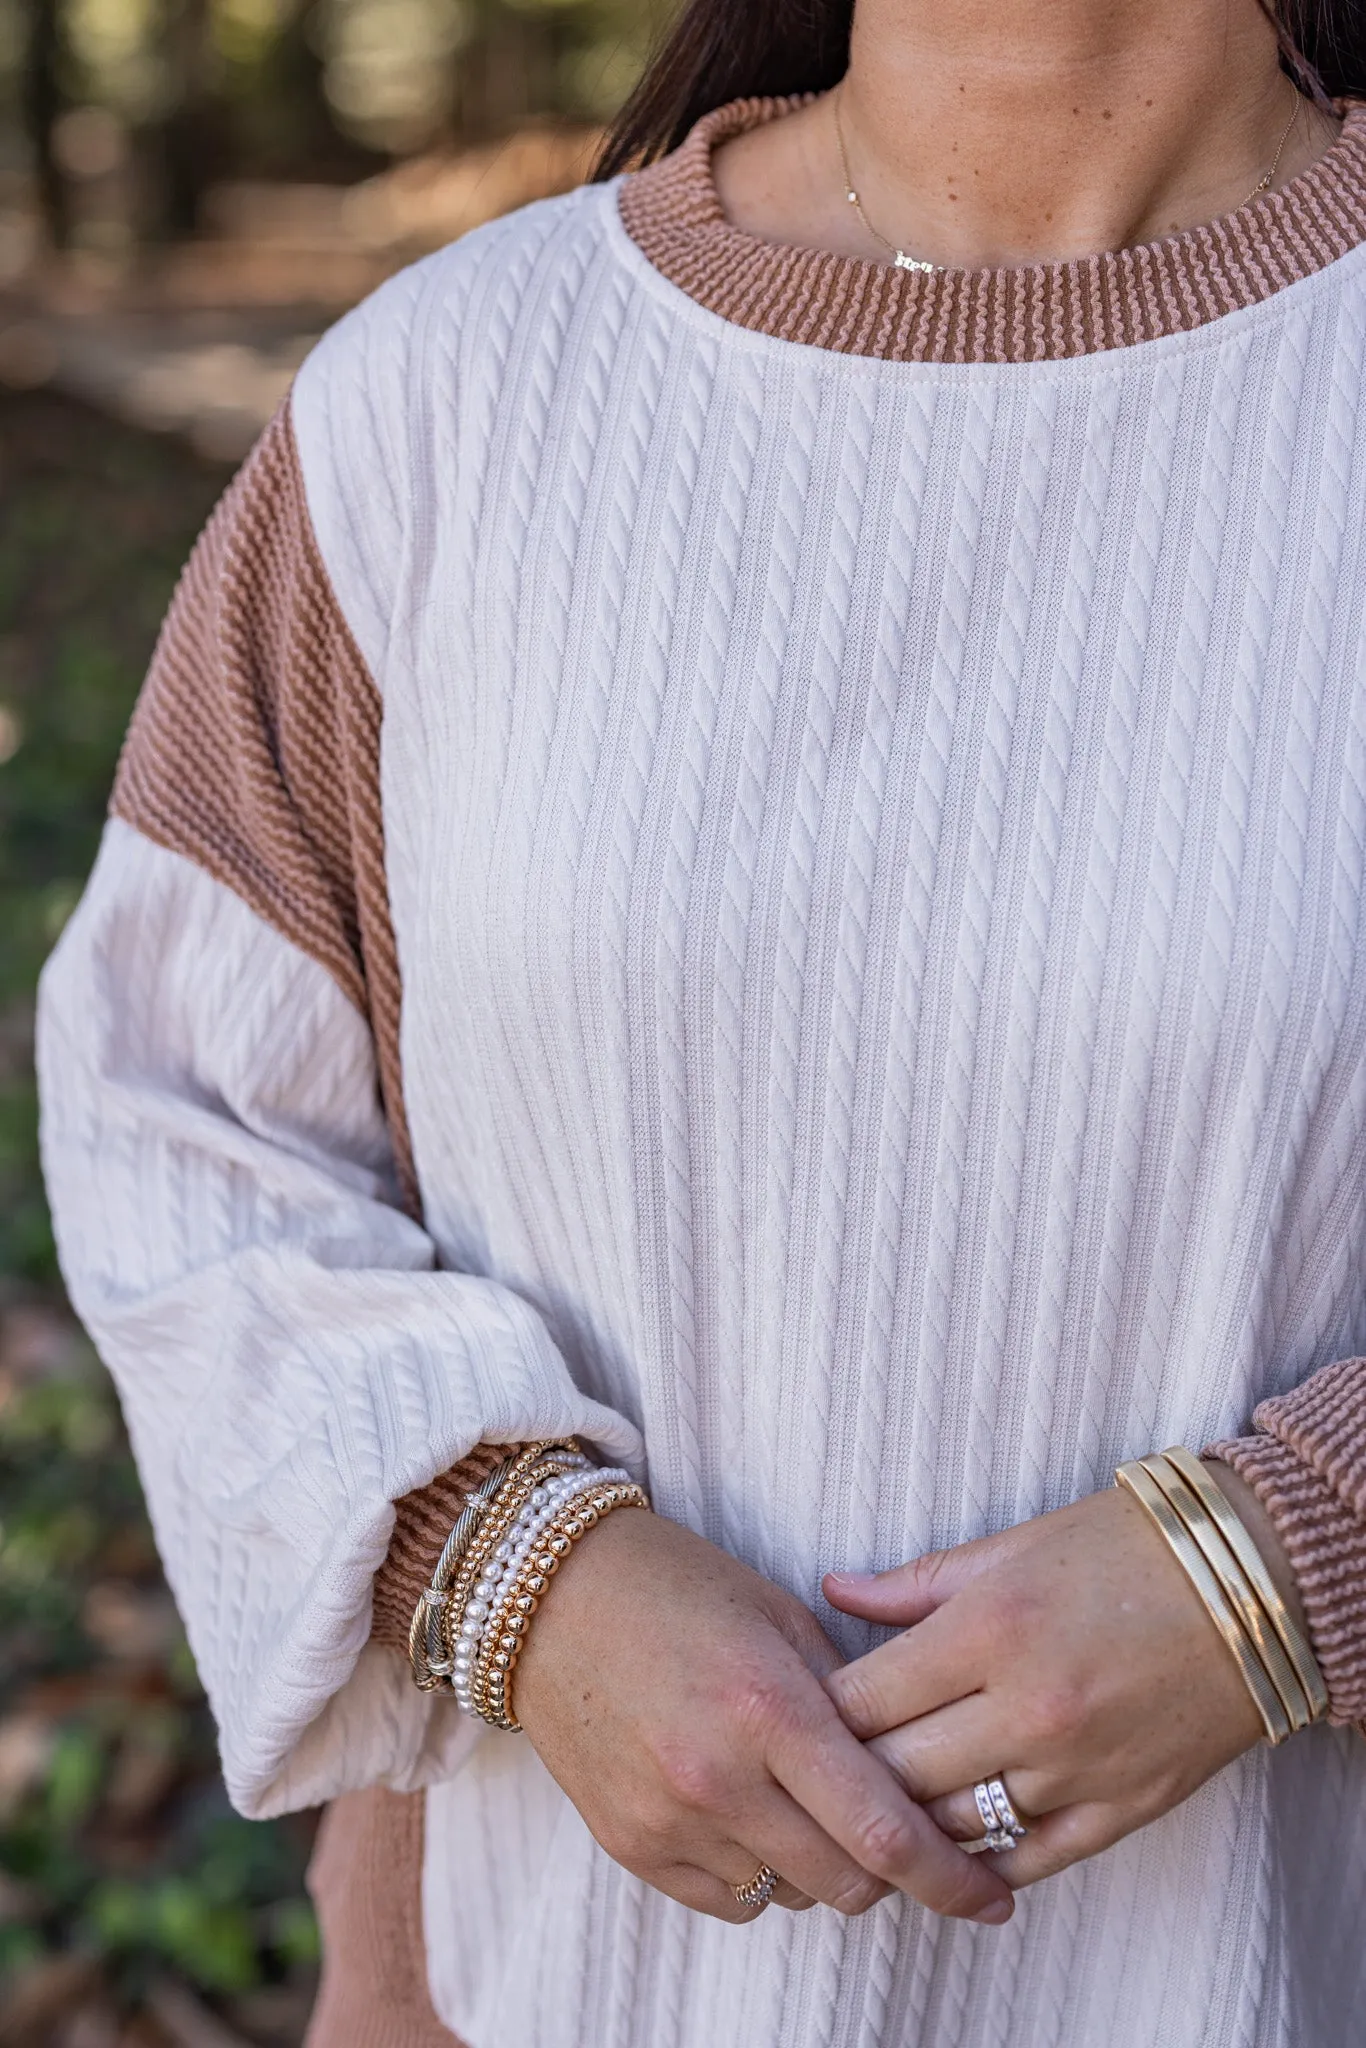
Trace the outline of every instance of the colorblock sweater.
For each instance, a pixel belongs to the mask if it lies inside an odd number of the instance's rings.
[[[97,869],[44,977],[39,1025],[46,1167],[70,1292],[119,1382],[165,1562],[218,1718],[230,1792],[253,1815],[335,1799],[315,1882],[335,1941],[312,2038],[322,2048],[579,2048],[1343,2048],[1366,1972],[1366,1493],[1366,112],[1288,189],[1154,248],[1017,272],[925,276],[758,242],[727,225],[709,171],[714,142],[780,106],[725,108],[652,171],[520,211],[395,279],[324,339],[206,532],[177,594],[132,728]],[[485,1446],[573,1431],[648,1478],[656,1503],[812,1603],[848,1655],[872,1636],[818,1602],[823,1569],[880,1566],[1014,1523],[1109,1483],[1116,1462],[1173,1442],[1219,1446],[1271,1509],[1299,1578],[1338,1724],[1247,1755],[1160,1822],[1025,1895],[1004,1931],[941,1921],[899,1898],[850,1923],[823,1908],[734,1928],[690,1914],[610,1863],[524,1741],[481,1730],[413,1688],[395,1644]]]

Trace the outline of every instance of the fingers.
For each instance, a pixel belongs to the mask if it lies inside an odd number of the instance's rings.
[[[889,1886],[865,1870],[780,1786],[772,1782],[764,1797],[736,1813],[730,1825],[734,1838],[733,1852],[714,1866],[725,1876],[733,1866],[738,1873],[727,1881],[740,1885],[753,1877],[761,1863],[779,1871],[784,1881],[781,1900],[783,1904],[822,1902],[847,1915],[859,1915],[887,1894]]]
[[[909,1627],[927,1618],[951,1597],[989,1569],[997,1560],[1006,1538],[991,1535],[942,1551],[929,1553],[880,1573],[833,1571],[824,1575],[823,1590],[832,1607],[888,1626]]]
[[[823,1684],[846,1726],[863,1741],[973,1694],[985,1680],[989,1646],[985,1631],[957,1604],[950,1613],[934,1614],[914,1628],[826,1676]]]
[[[809,1910],[816,1904],[816,1900],[783,1880],[779,1883],[774,1892],[772,1903],[789,1911],[802,1912]]]
[[[994,1867],[1013,1890],[1020,1890],[1111,1847],[1150,1816],[1125,1816],[1114,1807],[1090,1803],[1062,1807],[1041,1817],[1013,1850],[983,1854],[974,1860]]]
[[[903,1792],[886,1764],[855,1740],[822,1695],[819,1708],[806,1716],[770,1715],[765,1758],[773,1775],[811,1819],[866,1873],[946,1916],[974,1918],[996,1924],[1010,1917],[1009,1893],[995,1872],[963,1854]]]
[[[1010,1726],[997,1694],[979,1693],[871,1739],[867,1748],[888,1766],[909,1796],[922,1806],[1011,1768],[1011,1782],[1027,1805],[1031,1792],[1036,1800],[1057,1790],[1051,1779],[1044,1780],[1037,1771],[1010,1763],[1020,1752],[1020,1732]],[[1056,1795],[1045,1800],[1050,1807],[1062,1803]]]

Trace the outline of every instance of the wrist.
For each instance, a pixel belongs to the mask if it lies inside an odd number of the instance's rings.
[[[532,1620],[577,1544],[620,1508],[649,1508],[648,1497],[623,1468],[596,1467],[574,1441],[556,1440],[526,1445],[503,1461],[466,1504],[447,1539],[428,1586],[414,1608],[408,1643],[414,1679],[421,1691],[449,1691],[461,1710],[510,1733],[520,1729],[512,1704],[514,1674],[532,1631]]]
[[[1185,1572],[1237,1666],[1262,1721],[1267,1739],[1274,1744],[1325,1715],[1329,1702],[1324,1678],[1291,1600],[1287,1598],[1252,1532],[1209,1467],[1180,1445],[1119,1466],[1115,1480],[1142,1504]]]
[[[619,1513],[601,1519],[588,1540],[580,1541],[563,1561],[552,1588],[527,1635],[517,1668],[516,1695],[518,1717],[533,1739],[545,1705],[562,1690],[571,1669],[581,1669],[583,1648],[593,1640],[596,1625],[607,1612],[630,1608],[630,1582],[638,1574],[642,1546],[648,1548],[657,1523],[653,1516]],[[629,1612],[619,1616],[629,1624]]]

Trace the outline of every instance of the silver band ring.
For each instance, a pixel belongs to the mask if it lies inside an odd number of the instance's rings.
[[[1000,1775],[976,1782],[973,1788],[973,1797],[986,1832],[980,1842],[963,1845],[972,1853],[987,1851],[1001,1853],[1015,1848],[1028,1831],[1015,1810]]]
[[[987,1789],[1000,1827],[1018,1838],[1026,1835],[1029,1831],[1016,1812],[1001,1778],[998,1774],[987,1782]]]
[[[768,1906],[781,1879],[778,1872],[766,1864],[761,1864],[755,1875],[743,1884],[731,1888],[738,1904],[750,1910],[762,1911]]]

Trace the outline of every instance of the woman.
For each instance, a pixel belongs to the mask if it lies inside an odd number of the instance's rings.
[[[105,848],[43,989],[46,1155],[67,1277],[123,1392],[165,1559],[220,1723],[228,1786],[247,1814],[333,1801],[315,1871],[328,1957],[313,2043],[721,2048],[724,2043],[1342,2048],[1363,1999],[1366,1490],[1366,434],[1366,117],[1339,101],[1366,69],[1360,10],[1331,0],[1273,21],[1254,0],[857,0],[731,7],[695,0],[625,114],[597,185],[501,220],[390,283],[323,342],[205,534],[175,601],[126,750]],[[574,1439],[624,1477],[585,1472]]]

